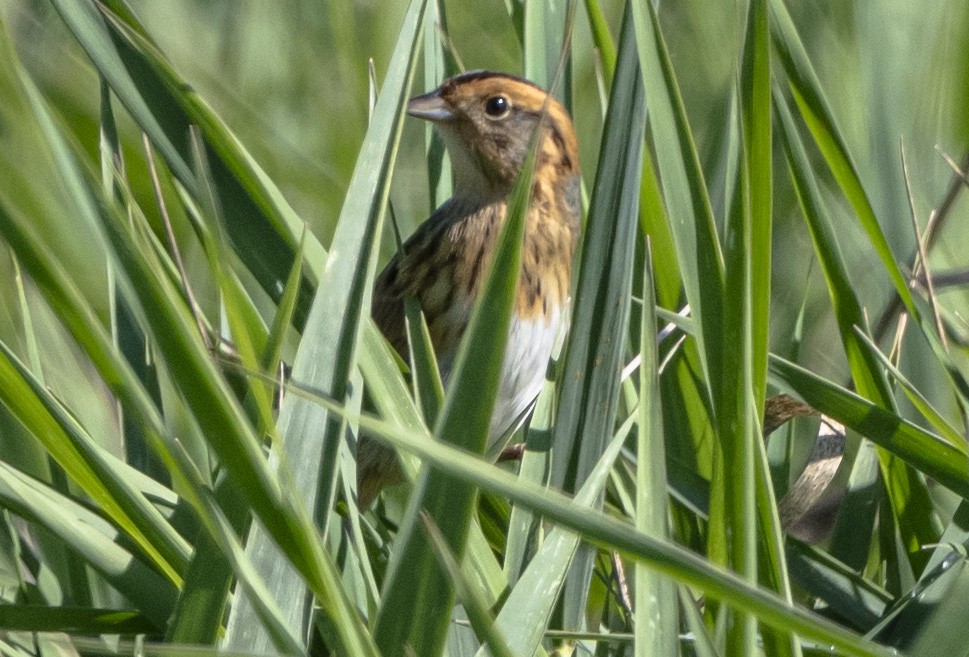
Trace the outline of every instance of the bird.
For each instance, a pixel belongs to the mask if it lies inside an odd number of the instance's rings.
[[[400,355],[408,354],[403,302],[409,297],[417,298],[425,317],[443,381],[447,382],[477,297],[481,290],[508,209],[509,197],[525,162],[533,132],[539,128],[530,202],[527,211],[519,278],[489,437],[492,445],[524,417],[541,389],[556,336],[567,315],[574,256],[581,225],[581,190],[578,145],[571,117],[561,102],[541,87],[519,76],[479,69],[445,79],[437,89],[409,100],[407,114],[431,122],[442,138],[452,164],[453,194],[423,222],[375,279],[371,315],[389,343]],[[366,510],[383,487],[403,480],[394,452],[365,437],[357,447],[358,505]]]

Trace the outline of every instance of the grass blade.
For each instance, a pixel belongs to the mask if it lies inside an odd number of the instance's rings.
[[[656,341],[657,330],[651,252],[647,243],[643,288],[644,292],[643,315],[641,331],[640,395],[637,442],[636,507],[636,528],[645,534],[664,539],[669,539],[666,464]],[[637,564],[635,568],[634,632],[636,657],[656,657],[678,654],[678,596],[675,587],[667,578],[652,571],[642,564]]]
[[[859,396],[779,357],[771,357],[770,372],[773,380],[784,388],[791,390],[811,406],[864,436],[963,497],[969,497],[969,459],[963,451],[955,446]]]
[[[865,343],[859,340],[856,330],[869,333],[866,319],[850,282],[835,234],[822,208],[819,190],[790,113],[778,91],[775,95],[775,111],[779,119],[792,180],[826,277],[843,344],[855,384],[860,393],[884,408],[894,412],[895,402],[878,359],[871,354]],[[914,472],[895,462],[888,455],[879,454],[881,469],[895,517],[901,520],[899,527],[913,567],[919,572],[925,564],[926,556],[920,546],[936,542],[938,535],[930,516],[914,510],[932,508],[924,483],[918,480]]]
[[[562,494],[518,479],[494,466],[470,457],[465,452],[416,433],[403,431],[377,419],[364,416],[358,419],[362,430],[377,439],[414,453],[424,460],[462,480],[503,495],[556,523],[580,533],[585,541],[606,549],[616,550],[623,556],[646,563],[680,582],[693,586],[726,603],[755,615],[770,626],[831,646],[847,655],[862,657],[890,657],[893,653],[884,647],[864,641],[854,634],[799,608],[794,607],[772,593],[753,587],[680,546],[642,534],[626,522],[587,508]],[[335,405],[329,405],[334,412],[341,409]]]
[[[648,2],[630,2],[646,95],[650,126],[665,203],[670,220],[684,287],[691,311],[701,329],[695,336],[701,356],[701,366],[707,381],[719,381],[720,327],[724,284],[723,259],[717,234],[712,208],[683,102],[653,4]]]
[[[404,105],[416,65],[416,55],[426,2],[415,0],[410,6],[399,35],[396,49],[362,150],[314,302],[293,365],[292,380],[341,400],[349,394],[349,381],[355,366],[360,329],[367,316],[381,231],[389,190],[390,177],[402,126]],[[304,505],[313,511],[322,527],[326,527],[338,483],[339,453],[344,440],[344,424],[329,417],[325,409],[297,397],[287,398],[277,424],[287,457],[298,466],[291,474],[295,486],[304,496]],[[271,582],[279,605],[288,614],[290,627],[303,636],[310,601],[300,575],[280,562],[273,537],[257,530],[252,533],[247,549],[260,572]],[[225,645],[233,650],[269,648],[257,625],[251,622],[251,611],[244,601],[234,608]],[[326,427],[322,440],[319,429]]]
[[[279,282],[284,281],[294,259],[301,224],[275,187],[258,169],[221,122],[190,90],[190,86],[180,80],[153,46],[123,0],[95,3],[88,0],[54,0],[55,8],[122,103],[149,136],[180,182],[189,190],[198,191],[190,165],[189,144],[185,138],[191,124],[199,125],[205,135],[222,206],[226,214],[234,219],[228,226],[236,249],[269,295],[279,299]],[[302,321],[309,307],[311,282],[307,280],[301,289],[297,318]]]
[[[919,318],[920,314],[916,309],[909,289],[880,226],[834,117],[817,76],[801,41],[796,28],[782,0],[769,0],[773,41],[788,78],[799,110],[828,164],[831,171],[862,224],[904,304],[913,317]]]
[[[0,463],[0,501],[3,507],[40,526],[44,527],[74,550],[80,557],[133,602],[156,627],[163,627],[174,603],[175,589],[157,572],[135,558],[118,543],[119,533],[100,516],[71,499],[4,463]]]
[[[576,491],[595,466],[613,430],[619,402],[619,376],[625,361],[625,344],[628,337],[635,240],[637,226],[645,118],[642,78],[638,68],[631,17],[627,12],[620,40],[619,62],[609,104],[598,169],[581,251],[579,274],[573,305],[570,336],[566,345],[562,371],[566,373],[559,387],[558,414],[553,431],[552,485],[563,490]],[[564,595],[565,629],[581,629],[594,555],[587,550],[578,557]]]

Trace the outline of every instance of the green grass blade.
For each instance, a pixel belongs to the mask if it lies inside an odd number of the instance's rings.
[[[551,431],[554,423],[555,413],[554,406],[557,387],[553,381],[546,379],[530,418],[526,438],[526,448],[518,469],[519,476],[524,480],[539,484],[546,484],[549,472]],[[503,569],[509,582],[514,585],[521,575],[528,561],[538,548],[540,541],[537,520],[531,512],[516,505],[513,509],[509,519],[504,551]],[[558,354],[553,353],[553,357],[558,360]]]
[[[406,327],[414,382],[415,396],[421,407],[425,423],[429,426],[434,426],[444,401],[444,389],[425,317],[416,299],[409,297],[404,303]]]
[[[880,363],[856,334],[857,329],[868,332],[867,321],[850,281],[836,236],[823,210],[818,185],[788,109],[778,91],[775,95],[775,111],[778,117],[789,166],[796,193],[815,244],[815,250],[822,265],[853,379],[860,393],[884,408],[894,411],[895,403]],[[893,462],[891,458],[882,454],[880,460],[888,494],[895,516],[903,521],[898,524],[910,558],[917,571],[925,564],[925,553],[921,552],[921,546],[935,542],[938,537],[930,516],[914,509],[929,509],[931,505],[923,482],[918,481],[915,473]]]
[[[0,625],[7,631],[53,632],[93,634],[149,634],[155,632],[155,626],[139,613],[125,610],[35,606],[14,606],[4,605],[0,610]]]
[[[771,64],[767,0],[753,0],[750,4],[746,41],[742,66],[742,93],[743,123],[746,148],[751,219],[750,255],[751,281],[752,372],[756,408],[762,408],[765,398],[768,346],[770,319],[773,184],[771,80]]]
[[[790,602],[794,601],[789,575],[789,569],[784,547],[783,529],[777,509],[777,503],[764,441],[758,441],[755,446],[756,488],[756,510],[759,534],[758,549],[758,561],[759,579],[763,584]],[[762,632],[763,641],[767,651],[779,657],[783,655],[800,657],[801,653],[800,645],[796,637],[790,633],[772,628],[764,628]]]
[[[4,463],[0,463],[0,505],[26,519],[45,528],[73,549],[75,553],[128,598],[157,627],[163,627],[175,601],[175,589],[155,570],[151,569],[118,544],[119,535],[116,529],[100,516],[73,500],[62,495],[45,484],[30,477]]]
[[[532,509],[549,520],[580,533],[585,541],[650,565],[676,580],[697,588],[725,603],[753,614],[769,625],[833,647],[846,655],[862,657],[890,657],[893,653],[883,647],[862,640],[856,635],[799,608],[793,607],[777,596],[748,584],[681,547],[640,533],[626,522],[588,509],[560,493],[529,483],[525,483],[496,467],[470,457],[464,452],[421,435],[403,431],[382,421],[364,416],[359,419],[362,430],[377,439],[414,453],[424,460],[462,480],[494,491]],[[339,411],[339,406],[331,405],[331,410]]]
[[[193,163],[201,199],[199,230],[203,249],[207,256],[213,276],[221,293],[221,309],[242,367],[258,371],[260,366],[259,354],[265,351],[268,340],[267,329],[240,282],[223,263],[232,263],[232,254],[226,243],[223,228],[225,221],[219,205],[211,175],[211,170],[197,132],[193,130],[191,134]],[[240,397],[245,397],[247,408],[259,433],[275,437],[272,409],[272,387],[258,379],[248,379],[244,381],[245,392],[240,392]]]
[[[182,584],[181,576],[188,563],[190,547],[171,527],[156,509],[93,441],[78,423],[9,350],[5,344],[0,343],[0,376],[4,384],[0,387],[0,399],[14,414],[44,445],[69,476],[98,504],[117,527],[128,534],[149,561],[176,586]]]
[[[465,577],[445,538],[427,515],[423,516],[426,530],[439,558],[439,563],[454,583],[457,601],[463,606],[478,637],[487,646],[490,657],[511,657],[515,654],[510,649],[501,633],[497,630],[489,606],[477,588]]]
[[[291,325],[298,297],[298,291],[305,259],[305,251],[303,247],[306,238],[304,232],[304,237],[287,279],[286,284],[270,328],[267,342],[260,359],[261,370],[275,376],[282,357],[282,351],[288,330]]]
[[[497,619],[498,628],[507,639],[515,654],[534,654],[549,629],[550,622],[570,567],[580,543],[580,537],[559,527],[550,531],[532,560],[512,589],[504,603]],[[625,421],[612,439],[595,468],[576,495],[576,503],[591,509],[601,495],[613,467],[635,419],[634,414]],[[483,657],[480,650],[477,657]]]
[[[967,393],[965,378],[953,363],[929,319],[911,294],[910,289],[879,223],[868,195],[861,182],[857,167],[848,150],[847,145],[795,26],[782,0],[770,0],[773,39],[787,73],[795,102],[818,147],[825,158],[829,168],[858,217],[908,313],[913,319],[965,402]]]
[[[206,138],[222,205],[226,214],[234,219],[229,225],[230,236],[241,256],[269,295],[277,299],[280,291],[278,283],[284,281],[294,258],[301,225],[275,188],[258,169],[224,126],[175,74],[143,34],[143,30],[122,0],[95,4],[87,0],[55,0],[54,6],[116,95],[151,139],[178,179],[188,189],[197,191],[191,168],[186,136],[191,123],[200,126]],[[309,306],[310,281],[301,290],[298,317],[302,321]]]
[[[770,0],[771,30],[773,40],[788,78],[799,110],[828,164],[831,171],[862,224],[904,304],[913,317],[919,318],[920,314],[916,309],[907,284],[881,228],[842,135],[796,28],[782,0]]]
[[[349,381],[355,365],[360,329],[368,313],[381,231],[389,190],[390,178],[402,126],[405,102],[416,65],[416,55],[426,2],[415,0],[410,7],[401,29],[393,57],[343,207],[333,242],[293,366],[292,380],[341,400],[349,394]],[[325,409],[294,396],[285,401],[277,424],[288,461],[296,467],[288,474],[304,498],[303,504],[315,514],[320,525],[326,527],[337,488],[340,450],[344,440],[342,423],[329,417]],[[310,601],[299,574],[280,565],[273,537],[257,530],[252,533],[247,549],[258,569],[270,580],[279,605],[289,616],[289,625],[302,635]],[[251,610],[242,601],[233,612],[225,645],[234,649],[262,649],[266,639],[251,621]]]
[[[651,134],[653,138],[659,177],[662,182],[663,196],[670,220],[684,287],[694,317],[702,329],[695,335],[701,355],[702,370],[709,381],[719,381],[720,327],[724,283],[723,262],[712,209],[683,102],[667,48],[659,27],[659,19],[651,2],[630,2],[645,89]]]
[[[424,39],[424,87],[429,91],[438,86],[443,79],[458,72],[458,66],[442,42],[441,34],[448,34],[445,7],[443,0],[432,0],[425,14]],[[434,126],[429,123],[425,127],[425,150],[427,158],[430,198],[431,206],[435,208],[439,206],[451,197],[452,187],[450,158],[445,157],[445,146],[442,138]]]
[[[882,617],[892,599],[888,593],[862,577],[855,571],[822,550],[789,538],[787,542],[787,551],[792,577],[799,587],[823,601],[860,631],[866,632]]]
[[[369,321],[363,332],[359,366],[362,373],[369,393],[372,397],[378,414],[385,419],[405,429],[429,432],[420,410],[413,400],[409,387],[401,373],[398,365],[399,361],[389,344],[374,323]]]
[[[660,183],[657,177],[651,154],[644,151],[642,180],[640,190],[640,209],[639,213],[641,230],[649,239],[653,254],[655,293],[659,306],[671,309],[677,308],[681,298],[682,282],[677,260],[676,247],[662,196]]]
[[[771,77],[771,49],[767,0],[753,0],[749,6],[745,45],[741,67],[741,97],[743,136],[745,143],[743,163],[747,166],[746,179],[749,187],[750,237],[746,247],[749,251],[750,283],[750,358],[753,414],[760,419],[765,402],[771,313],[773,180]],[[755,470],[755,498],[758,538],[758,569],[761,581],[787,599],[792,600],[774,491],[759,422],[755,421],[749,438],[753,447],[752,464]],[[767,628],[762,632],[765,650],[774,655],[801,656],[800,646],[793,635]],[[732,304],[728,296],[724,306]]]
[[[906,396],[912,404],[929,423],[951,445],[964,452],[969,454],[969,447],[963,437],[956,428],[951,425],[932,404],[907,378],[898,368],[874,343],[869,337],[856,329],[857,336],[869,349],[872,355],[879,360],[888,373],[900,384]]]
[[[211,538],[230,565],[237,579],[237,591],[243,592],[252,605],[253,613],[252,622],[259,623],[264,630],[273,649],[283,655],[291,656],[302,655],[304,651],[299,635],[295,635],[287,625],[287,618],[275,601],[264,579],[249,559],[230,521],[223,513],[210,489],[205,485],[200,472],[195,468],[186,452],[177,450],[175,456],[183,465],[181,472],[185,477],[182,482]]]
[[[663,539],[669,539],[666,463],[656,341],[655,300],[650,249],[647,245],[643,287],[644,292],[643,315],[641,331],[641,351],[637,445],[636,498],[636,528],[645,534]],[[634,573],[635,593],[634,608],[635,656],[640,657],[656,657],[678,654],[678,597],[675,587],[667,578],[652,571],[642,564],[637,564]]]
[[[753,367],[752,290],[752,214],[746,152],[742,149],[727,227],[725,282],[721,338],[722,379],[713,383],[717,428],[717,439],[712,484],[709,537],[711,558],[722,563],[750,582],[756,582],[757,570],[755,491],[755,441],[760,440],[756,417]],[[728,618],[725,655],[729,657],[753,656],[756,640],[756,620],[747,614]]]
[[[921,582],[890,616],[891,622],[877,635],[880,640],[896,647],[912,657],[925,657],[944,654],[965,645],[969,635],[964,619],[969,611],[969,572],[964,553],[959,545],[960,551],[951,550],[945,562],[925,582]]]
[[[45,134],[53,150],[61,156],[59,173],[69,185],[79,208],[100,223],[118,265],[119,280],[130,300],[139,309],[183,399],[190,403],[196,421],[231,476],[236,477],[249,503],[298,569],[305,575],[323,610],[323,616],[337,628],[335,634],[342,650],[358,655],[373,654],[359,620],[350,609],[341,589],[337,585],[334,567],[316,541],[316,533],[308,516],[302,513],[293,488],[280,488],[266,462],[257,437],[229,387],[216,369],[198,335],[196,326],[179,294],[154,259],[154,254],[131,237],[129,223],[98,195],[93,173],[73,164],[64,136],[50,129]],[[78,333],[86,347],[91,347],[99,365],[110,371],[105,380],[118,382],[118,365],[96,322],[78,319],[83,310],[73,305],[69,285],[52,262],[34,263],[52,295],[63,295],[55,300],[69,311],[70,327]],[[159,437],[164,434],[139,384],[123,373],[125,384],[116,389]],[[12,222],[8,227],[11,238],[28,252],[37,250],[24,226]],[[170,466],[180,470],[169,452]]]
[[[864,436],[963,497],[969,497],[969,459],[962,450],[867,400],[790,362],[775,356],[770,360],[770,373],[775,382],[792,391],[811,406]]]
[[[605,76],[605,86],[611,89],[617,61],[617,53],[615,43],[611,35],[604,15],[598,0],[584,0],[585,7],[593,37],[593,41],[601,59],[603,71]]]
[[[225,519],[224,523],[210,522],[208,527],[204,526],[199,529],[194,543],[195,552],[166,631],[165,640],[175,643],[215,645],[223,634],[223,624],[225,608],[234,575],[232,565],[219,545],[226,545],[225,539],[215,536],[211,529],[227,523],[237,535],[243,535],[250,525],[252,515],[243,495],[232,480],[224,479],[215,490],[216,501]],[[203,501],[197,496],[199,505]]]
[[[185,399],[193,405],[194,414],[211,447],[218,455],[229,475],[235,478],[247,501],[299,571],[304,575],[322,607],[324,617],[335,626],[341,649],[356,655],[372,654],[372,648],[368,646],[359,621],[350,610],[336,579],[335,568],[317,542],[317,534],[294,489],[278,482],[265,460],[258,437],[198,338],[197,329],[177,293],[165,279],[157,276],[155,270],[131,241],[121,220],[106,207],[102,211],[103,224],[110,237],[115,256],[131,286],[131,294],[138,300],[159,351],[169,365],[170,374]]]
[[[563,359],[564,376],[558,388],[558,413],[553,432],[552,485],[563,490],[577,491],[596,464],[612,434],[619,402],[620,383],[618,375],[625,363],[625,346],[629,331],[630,297],[638,216],[645,115],[642,81],[635,49],[635,34],[628,13],[620,39],[619,62],[610,100],[598,168],[583,239],[570,332]],[[594,554],[586,550],[578,556],[564,594],[564,629],[581,629]]]

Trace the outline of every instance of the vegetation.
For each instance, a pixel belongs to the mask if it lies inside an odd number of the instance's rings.
[[[3,0],[0,39],[0,259],[0,655],[212,654],[471,655],[937,655],[969,646],[967,569],[969,344],[965,215],[969,10],[962,2],[788,3],[770,0],[731,3],[563,2],[206,3],[190,0]],[[484,444],[480,400],[495,390],[488,377],[508,311],[517,242],[509,230],[487,283],[489,311],[478,313],[446,395],[436,385],[432,359],[397,360],[367,315],[374,273],[396,248],[394,228],[406,235],[449,193],[448,163],[427,127],[403,118],[406,99],[466,65],[516,72],[557,91],[574,113],[581,143],[587,212],[569,333],[528,426],[523,460],[512,467],[463,448]],[[777,506],[809,461],[822,416],[847,428],[846,449],[821,505],[838,511],[783,527]],[[397,448],[414,483],[388,490],[370,511],[356,507],[353,445],[364,434]],[[764,408],[780,392],[812,407],[763,440]],[[417,321],[410,327],[416,355],[426,345]]]

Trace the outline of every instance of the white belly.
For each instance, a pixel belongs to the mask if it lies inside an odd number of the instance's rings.
[[[521,417],[541,390],[560,324],[562,311],[556,308],[549,318],[541,317],[525,320],[512,317],[509,329],[509,337],[501,370],[499,386],[489,432],[489,447],[494,445]],[[462,333],[471,314],[471,303],[457,305],[438,321],[451,326],[461,327],[455,338]],[[455,347],[438,353],[438,362],[443,382],[447,387],[459,343],[459,339],[454,339],[450,342]]]
[[[561,311],[556,310],[549,319],[542,317],[526,320],[512,319],[506,351],[501,372],[501,377],[489,434],[489,445],[496,441],[517,422],[541,390],[545,377],[547,367],[558,331]]]

